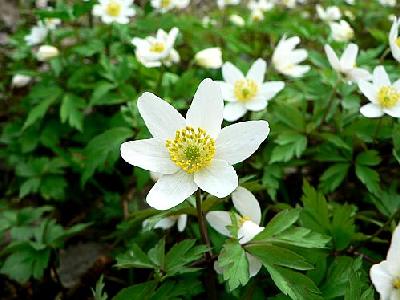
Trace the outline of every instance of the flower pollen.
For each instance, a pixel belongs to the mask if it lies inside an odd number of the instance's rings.
[[[152,43],[149,50],[152,52],[160,53],[164,51],[165,49],[166,48],[164,43],[156,41],[157,42]]]
[[[171,4],[171,0],[161,0],[161,5],[160,3],[161,8],[168,8],[170,5]]]
[[[378,102],[381,107],[387,109],[393,108],[400,100],[400,93],[394,88],[390,86],[384,86],[382,87],[381,87],[378,93]]]
[[[107,6],[106,8],[106,12],[109,16],[116,17],[120,15],[121,13],[122,8],[121,4],[115,1],[110,1]]]
[[[215,145],[215,140],[208,135],[205,130],[199,128],[195,129],[187,125],[185,128],[176,131],[174,140],[166,140],[166,146],[169,152],[171,160],[179,167],[187,173],[192,174],[210,165],[211,162],[215,155],[216,150]]]
[[[400,291],[400,277],[396,277],[393,281],[393,286],[395,289],[399,289]]]
[[[239,222],[239,226],[242,226],[245,222],[250,221],[251,221],[250,217],[246,216],[241,216],[239,219],[238,224]]]
[[[259,88],[257,82],[251,79],[244,79],[240,80],[237,80],[234,85],[234,95],[237,100],[241,102],[246,102],[251,100],[257,95]]]
[[[400,47],[400,38],[399,36],[396,40],[396,42],[395,42],[398,47]]]

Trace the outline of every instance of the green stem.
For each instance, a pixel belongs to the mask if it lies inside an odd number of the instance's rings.
[[[380,118],[379,119],[377,126],[376,126],[372,141],[374,143],[378,136],[378,134],[380,130],[382,123],[382,119],[383,119],[382,117]]]
[[[322,124],[325,122],[328,115],[330,111],[334,101],[337,89],[337,87],[340,81],[340,76],[335,83],[332,89],[332,91],[330,95],[328,100],[328,104],[321,121],[321,125]]]

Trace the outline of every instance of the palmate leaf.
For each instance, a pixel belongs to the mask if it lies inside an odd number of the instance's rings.
[[[121,255],[117,256],[117,262],[116,267],[121,268],[149,268],[151,269],[156,267],[156,266],[140,248],[135,244],[134,244],[129,247],[129,250],[125,253]]]
[[[68,123],[71,127],[75,128],[80,131],[82,131],[83,113],[82,109],[85,108],[85,103],[84,99],[73,94],[65,94],[63,98],[62,103],[60,107],[60,116],[62,123]]]
[[[321,175],[319,188],[324,192],[331,192],[335,190],[343,181],[347,175],[350,165],[349,163],[338,163],[331,166]]]
[[[222,269],[223,273],[223,277],[226,282],[227,280],[228,287],[230,291],[234,290],[241,285],[245,285],[249,279],[249,272],[248,263],[245,252],[241,245],[236,241],[228,240],[224,245],[218,258],[218,266]]]
[[[306,150],[307,146],[307,137],[294,131],[289,131],[291,132],[286,132],[281,134],[275,141],[278,145],[273,149],[271,156],[270,163],[279,162],[286,162],[290,160],[294,157],[299,158],[304,151]]]

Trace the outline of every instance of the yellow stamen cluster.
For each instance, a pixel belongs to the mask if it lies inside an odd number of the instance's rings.
[[[237,100],[241,102],[246,102],[251,100],[257,95],[259,88],[257,82],[251,79],[244,79],[240,80],[237,80],[234,85],[234,95]]]
[[[250,221],[251,221],[250,217],[246,216],[241,216],[238,223],[239,223],[239,226],[242,226],[245,222]]]
[[[160,3],[161,8],[168,8],[170,5],[171,4],[171,0],[161,0],[161,5]]]
[[[121,4],[115,1],[111,1],[107,4],[106,9],[107,16],[108,15],[114,17],[116,17],[120,15],[122,8]]]
[[[396,289],[400,289],[400,278],[398,277],[394,279],[393,282],[393,287]]]
[[[396,44],[399,48],[400,46],[400,38],[399,36],[396,40]]]
[[[378,102],[381,107],[387,109],[393,108],[400,100],[400,93],[394,88],[390,86],[384,86],[382,87],[381,87],[378,93]]]
[[[153,52],[160,53],[164,51],[165,49],[165,44],[161,42],[156,42],[158,41],[154,42],[153,42],[150,47],[150,51]]]
[[[205,130],[199,128],[195,129],[187,125],[185,128],[176,131],[174,140],[166,140],[166,147],[169,152],[171,160],[178,166],[187,173],[192,174],[208,166],[211,162],[215,155],[216,150],[215,145],[215,140],[208,135]]]

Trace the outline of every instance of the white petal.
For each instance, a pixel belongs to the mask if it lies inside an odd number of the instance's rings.
[[[260,94],[268,100],[272,98],[283,89],[285,85],[283,81],[271,81],[263,84],[261,88]]]
[[[211,211],[206,214],[206,219],[208,223],[209,223],[211,227],[221,234],[230,237],[231,235],[229,229],[226,227],[232,225],[231,220],[229,212],[223,211]]]
[[[219,81],[218,83],[220,86],[222,94],[222,96],[225,101],[237,101],[234,96],[234,88],[232,84],[223,81]]]
[[[264,59],[258,58],[253,64],[247,74],[246,78],[255,80],[257,82],[260,84],[264,83],[263,82],[266,71],[267,65]]]
[[[391,298],[388,297],[391,295],[393,287],[393,282],[392,284],[393,279],[391,275],[389,273],[387,269],[388,263],[387,261],[384,261],[379,264],[376,264],[371,267],[370,272],[370,276],[371,280],[375,287],[375,288],[380,295],[382,300],[386,300]]]
[[[349,44],[342,55],[340,60],[340,64],[341,66],[349,69],[354,67],[356,63],[356,59],[358,51],[358,47],[357,45],[352,43],[353,44]]]
[[[363,80],[368,81],[372,79],[372,76],[368,70],[360,68],[352,68],[347,74],[348,78],[353,81],[356,82],[360,82],[358,81]]]
[[[265,228],[261,227],[255,223],[251,221],[245,221],[239,229],[238,232],[239,243],[241,244],[245,244],[251,240]]]
[[[378,87],[391,85],[390,79],[383,66],[378,66],[374,69],[373,74],[373,84]]]
[[[399,118],[400,118],[400,104],[397,104],[396,106],[390,109],[384,109],[383,111],[392,117]]]
[[[178,222],[177,227],[178,225],[178,230],[179,232],[183,232],[185,230],[187,222],[187,215],[180,215],[178,218]]]
[[[372,118],[381,117],[384,113],[381,108],[377,105],[373,103],[370,103],[365,105],[360,108],[360,113],[364,116],[370,118]]]
[[[400,252],[400,226],[397,226],[394,232],[393,233],[390,247],[388,251],[387,258],[387,260],[389,263],[388,267],[391,273],[392,274],[396,274],[400,276],[400,258],[399,260]]]
[[[361,91],[371,102],[376,103],[377,99],[376,100],[377,96],[378,90],[376,86],[364,80],[360,80],[358,83],[359,87]]]
[[[211,163],[211,165],[206,168],[201,170],[194,174],[194,180],[197,185],[204,191],[219,198],[226,197],[236,189],[238,185],[238,177],[233,167],[223,160],[214,159]]]
[[[215,158],[225,160],[231,164],[235,164],[244,160],[253,154],[258,149],[260,145],[268,136],[270,129],[267,121],[249,121],[247,122],[242,122],[236,123],[227,127],[223,128],[220,135],[216,141],[216,154]]]
[[[340,68],[340,64],[339,60],[337,56],[333,50],[330,45],[325,44],[324,47],[325,52],[327,56],[328,60],[330,64],[334,70],[339,70]]]
[[[170,228],[174,226],[176,222],[176,218],[170,217],[166,217],[168,218],[164,218],[157,222],[154,226],[154,228],[160,228],[165,230]]]
[[[186,120],[187,124],[196,128],[198,127],[204,129],[212,137],[217,137],[220,131],[223,118],[223,101],[220,87],[217,82],[215,82],[210,79],[205,79],[200,84],[196,92],[192,103],[186,115]]]
[[[223,118],[227,121],[229,122],[233,122],[237,120],[243,116],[246,112],[246,110],[245,106],[238,102],[230,102],[232,103],[227,103],[224,108],[223,114]]]
[[[229,83],[233,84],[238,80],[244,79],[244,76],[242,72],[235,66],[231,63],[229,62],[227,62],[223,64],[222,69],[222,76],[225,81]]]
[[[193,176],[188,174],[183,171],[178,171],[177,173],[170,175],[164,175],[160,178],[149,192],[146,198],[146,202],[152,207],[158,210],[166,210],[176,206],[181,203],[190,196],[197,190],[197,186],[193,180]]]
[[[260,260],[256,257],[253,256],[246,252],[246,256],[248,261],[249,269],[249,273],[250,277],[257,275],[257,274],[260,270],[262,266],[262,264]]]
[[[243,217],[247,217],[256,224],[260,225],[261,219],[261,211],[260,206],[258,201],[255,197],[251,192],[244,188],[239,186],[232,194],[232,200],[235,208]]]
[[[137,103],[138,109],[141,115],[144,120],[146,125],[150,132],[154,137],[166,138],[170,138],[175,136],[176,131],[185,127],[185,120],[177,110],[173,106],[169,104],[165,101],[151,93],[146,92],[139,98]]]
[[[172,174],[178,171],[179,168],[171,161],[169,153],[165,146],[165,142],[163,140],[156,138],[152,138],[150,139],[146,139],[134,141],[126,142],[121,145],[121,156],[124,160],[130,164],[153,172],[157,172],[163,174]]]
[[[250,101],[245,103],[245,106],[247,110],[254,111],[259,111],[263,110],[267,107],[268,103],[268,102],[264,96],[263,98],[260,94],[258,97]]]
[[[298,78],[299,77],[301,77],[310,70],[311,67],[308,65],[296,65],[289,69],[284,72],[282,72],[286,75]]]

